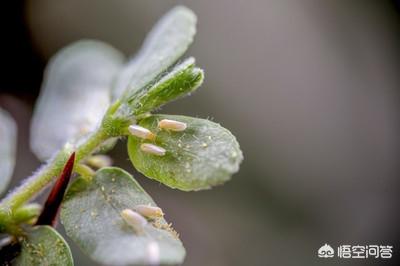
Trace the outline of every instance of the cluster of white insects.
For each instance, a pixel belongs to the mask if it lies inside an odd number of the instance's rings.
[[[121,213],[122,218],[124,219],[126,223],[127,223],[137,231],[139,232],[143,230],[143,227],[147,225],[147,218],[149,219],[160,218],[164,216],[164,214],[161,208],[148,205],[139,205],[134,208],[134,210],[130,209],[124,209]]]
[[[138,205],[131,209],[125,209],[121,212],[121,216],[125,222],[137,232],[142,232],[144,227],[148,224],[148,219],[162,218],[164,214],[161,208],[148,205]],[[138,137],[145,140],[154,141],[156,137],[156,135],[148,129],[135,124],[129,126],[128,129],[131,135]],[[163,130],[176,131],[174,132],[184,131],[187,127],[186,123],[168,119],[163,119],[158,122],[158,128]],[[150,242],[147,247],[146,253],[147,253],[150,265],[156,265],[159,260],[159,245],[155,242]],[[144,143],[139,147],[143,152],[159,156],[164,156],[166,152],[165,148],[149,143]]]
[[[147,225],[147,219],[151,219],[160,218],[164,216],[164,214],[161,208],[148,205],[138,205],[133,209],[124,209],[121,213],[122,218],[132,227],[138,232],[141,232],[144,226]],[[130,125],[128,129],[131,135],[141,138],[141,139],[153,141],[155,140],[156,135],[148,129],[140,126],[136,124]],[[158,122],[158,127],[163,130],[177,131],[176,132],[185,130],[187,127],[186,123],[168,119],[163,119]],[[147,153],[159,156],[165,155],[166,151],[165,149],[156,145],[148,143],[144,143],[139,147],[142,151]]]
[[[158,127],[163,130],[176,131],[176,132],[183,131],[187,128],[186,123],[168,119],[163,119],[158,122]],[[153,141],[155,139],[156,135],[148,129],[135,124],[136,125],[130,125],[128,129],[131,135],[147,140]],[[149,143],[144,143],[139,147],[142,151],[147,153],[159,156],[164,156],[166,152],[165,148]]]
[[[164,214],[161,208],[149,205],[137,205],[134,210],[130,209],[125,209],[120,213],[125,222],[130,226],[137,232],[142,232],[144,227],[148,224],[147,219],[151,219],[160,218],[164,216]],[[148,244],[146,248],[147,259],[149,265],[159,265],[159,247],[157,242],[153,241]]]

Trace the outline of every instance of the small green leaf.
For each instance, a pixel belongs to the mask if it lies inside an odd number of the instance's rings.
[[[17,131],[17,127],[12,117],[8,113],[1,109],[0,110],[0,171],[0,193],[4,192],[8,185],[12,175],[14,168],[15,164]]]
[[[17,223],[28,222],[28,223],[38,217],[42,209],[41,205],[36,203],[29,203],[17,209],[13,214],[13,220]]]
[[[179,6],[172,9],[159,20],[147,36],[140,51],[129,61],[123,70],[119,75],[114,90],[114,98],[119,98],[125,92],[129,94],[134,91],[143,87],[148,84],[172,65],[182,56],[192,42],[196,31],[196,23],[197,19],[194,13],[189,9],[183,6]]]
[[[130,96],[128,101],[133,111],[133,114],[137,115],[151,111],[161,106],[166,103],[186,95],[190,93],[200,86],[203,80],[204,75],[202,70],[194,67],[195,62],[194,58],[190,58],[175,66],[168,74],[163,77],[156,83],[142,89],[136,91]]]
[[[123,209],[134,209],[138,205],[149,205],[156,206],[152,199],[128,173],[118,168],[110,167],[99,170],[90,182],[79,177],[71,186],[62,205],[61,220],[69,237],[73,239],[83,251],[96,261],[102,264],[113,265],[129,265],[148,264],[156,260],[161,264],[177,264],[183,262],[185,251],[180,241],[164,219],[149,220],[148,224],[143,227],[143,231],[139,232],[127,224],[120,215]],[[152,254],[148,247],[155,244],[159,247],[159,254]]]
[[[47,67],[39,99],[35,108],[31,126],[31,148],[40,160],[47,160],[67,142],[76,140],[94,130],[99,124],[111,100],[112,83],[116,73],[122,66],[123,57],[120,52],[108,45],[98,41],[86,40],[74,43],[63,49],[54,56]]]
[[[129,136],[128,147],[129,156],[136,169],[148,177],[159,181],[165,185],[187,191],[206,189],[229,180],[231,175],[239,170],[239,165],[243,158],[239,145],[234,136],[226,129],[215,123],[208,120],[183,116],[163,115],[154,115],[140,121],[139,125],[148,129],[157,135],[154,144],[165,149],[167,153],[163,156],[158,156],[147,153],[140,149],[141,144],[146,141],[133,136]],[[181,122],[186,123],[187,127],[184,131],[176,132],[158,129],[158,122],[163,119],[169,119]]]
[[[66,266],[73,265],[73,259],[68,245],[59,233],[49,226],[37,226],[32,229],[24,240],[22,240],[22,248],[21,253],[17,259],[16,265],[26,266],[33,265],[41,265]]]

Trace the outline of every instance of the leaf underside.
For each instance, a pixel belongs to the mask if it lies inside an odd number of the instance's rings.
[[[65,241],[59,233],[49,226],[36,226],[28,234],[27,238],[22,241],[22,249],[20,254],[16,261],[16,265],[24,266],[37,265],[67,266],[73,266],[73,260],[70,249]]]
[[[1,109],[0,110],[0,171],[0,193],[4,192],[12,176],[15,164],[17,131],[17,127],[12,117],[8,113]]]
[[[39,98],[35,108],[31,126],[31,149],[39,159],[44,160],[49,158],[67,142],[76,140],[94,130],[99,124],[111,100],[111,92],[113,79],[122,66],[123,60],[122,54],[107,44],[92,40],[84,40],[72,44],[64,48],[53,57],[47,67]]]
[[[207,120],[183,116],[167,115],[154,115],[139,121],[139,125],[148,129],[157,135],[153,143],[165,149],[167,153],[163,156],[154,155],[141,151],[140,145],[145,142],[150,142],[130,135],[128,142],[128,152],[131,160],[136,169],[148,177],[157,180],[165,185],[187,191],[206,189],[225,182],[230,179],[231,175],[238,171],[240,163],[243,157],[238,143],[233,135],[229,131],[218,124]],[[169,119],[187,123],[187,128],[181,132],[176,132],[158,129],[158,121],[163,119]]]
[[[71,186],[64,201],[61,213],[61,220],[69,237],[73,239],[83,251],[96,261],[103,264],[118,265],[136,265],[147,264],[155,258],[149,258],[148,248],[150,243],[157,243],[160,252],[159,259],[160,264],[177,264],[183,262],[185,251],[175,232],[167,224],[165,220],[161,218],[151,221],[143,228],[143,232],[138,232],[124,221],[121,216],[121,211],[125,209],[133,209],[137,205],[149,205],[156,206],[152,199],[128,173],[118,168],[110,167],[99,170],[90,182],[79,177]]]
[[[197,19],[195,14],[188,8],[182,6],[178,6],[172,9],[159,20],[147,36],[141,48],[131,60],[126,65],[120,73],[117,79],[114,90],[114,98],[116,99],[125,93],[130,94],[150,83],[154,79],[165,71],[179,59],[185,52],[193,40],[196,30],[196,25]]]

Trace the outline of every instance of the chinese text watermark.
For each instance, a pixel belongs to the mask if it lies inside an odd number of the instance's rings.
[[[392,258],[393,252],[393,246],[387,245],[339,245],[336,249],[336,257],[342,259],[365,259],[369,258],[380,259],[388,259]],[[329,244],[325,244],[319,248],[318,253],[318,257],[323,258],[331,258],[335,257],[335,249],[328,245]]]

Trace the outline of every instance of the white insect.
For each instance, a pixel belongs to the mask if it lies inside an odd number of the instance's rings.
[[[155,139],[155,134],[151,132],[151,131],[146,128],[142,127],[138,125],[131,125],[128,127],[128,131],[129,131],[131,135],[144,139],[153,140]]]
[[[140,149],[144,152],[155,155],[160,156],[164,156],[166,152],[167,151],[163,148],[156,145],[151,144],[147,143],[143,143],[142,145],[141,143]]]
[[[137,205],[134,209],[140,214],[148,218],[159,218],[164,216],[164,214],[161,208],[153,206],[147,205]]]
[[[160,264],[160,251],[159,246],[157,242],[151,242],[147,245],[146,249],[146,253],[148,261],[148,264],[152,266],[155,266]]]
[[[187,128],[187,124],[186,123],[173,120],[167,119],[162,119],[162,120],[158,122],[158,127],[161,129],[169,130],[174,131],[183,131]]]
[[[121,213],[122,218],[124,219],[126,223],[127,223],[137,231],[141,232],[142,230],[143,232],[143,228],[147,223],[147,221],[143,216],[136,212],[130,209],[124,209]]]
[[[105,155],[97,154],[99,155],[94,155],[90,157],[87,159],[87,163],[91,166],[95,167],[96,168],[100,168],[104,167],[111,166],[113,162],[111,158],[109,156]]]

